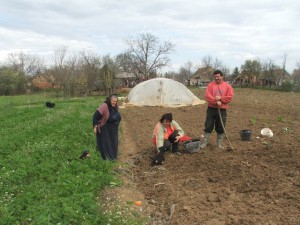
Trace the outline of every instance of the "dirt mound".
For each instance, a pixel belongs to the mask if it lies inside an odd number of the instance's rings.
[[[216,149],[215,144],[216,134],[212,135],[210,144],[206,149],[196,153],[176,156],[167,151],[165,164],[161,166],[150,167],[150,158],[155,152],[151,139],[153,128],[163,113],[172,112],[174,118],[191,137],[200,138],[203,133],[206,105],[176,108],[142,107],[132,107],[121,109],[122,119],[122,134],[120,148],[120,161],[128,166],[128,171],[123,173],[125,183],[122,198],[134,200],[143,199],[143,212],[151,217],[151,224],[202,224],[213,225],[226,224],[230,225],[253,224],[288,224],[293,225],[300,224],[300,166],[299,139],[300,128],[299,117],[300,107],[299,94],[263,91],[247,89],[237,89],[233,100],[228,111],[226,131],[235,150],[231,151]],[[250,141],[242,141],[238,132],[249,128],[252,132],[252,137]],[[262,137],[259,130],[268,126],[274,133],[273,138]],[[137,194],[125,196],[128,189]],[[202,98],[204,90],[199,90],[196,94]],[[225,138],[224,145],[229,146]]]

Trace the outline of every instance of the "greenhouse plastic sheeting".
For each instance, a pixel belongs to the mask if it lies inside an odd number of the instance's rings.
[[[140,83],[133,88],[130,92],[128,96],[128,103],[126,103],[130,105],[143,106],[156,106],[175,107],[202,104],[206,101],[201,100],[194,95],[185,85],[174,80],[166,78],[154,78],[156,79],[151,79]]]

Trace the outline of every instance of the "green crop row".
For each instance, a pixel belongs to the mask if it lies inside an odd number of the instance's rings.
[[[0,97],[0,192],[0,225],[19,224],[81,224],[135,224],[126,222],[120,222],[120,218],[105,215],[101,209],[102,204],[99,197],[103,188],[113,182],[119,183],[112,171],[115,163],[102,160],[95,149],[95,140],[92,130],[92,115],[104,98],[95,97],[70,99],[57,99],[55,108],[50,109],[45,106],[46,96],[42,94],[31,96]],[[78,158],[84,150],[90,151],[92,157],[82,160]]]

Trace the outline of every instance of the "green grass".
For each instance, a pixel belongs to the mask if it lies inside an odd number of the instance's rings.
[[[0,138],[0,221],[0,225],[19,224],[89,224],[123,224],[117,219],[113,219],[101,212],[101,205],[98,196],[103,188],[113,182],[119,182],[112,171],[115,164],[111,162],[102,160],[95,148],[95,138],[92,131],[92,116],[97,107],[105,99],[100,97],[78,98],[65,100],[61,99],[52,99],[44,93],[40,95],[33,95],[0,97]],[[80,160],[79,156],[83,150],[89,150],[92,156],[85,160]],[[45,108],[45,101],[51,101],[55,100],[56,106],[52,109]],[[134,221],[126,224],[135,224]]]

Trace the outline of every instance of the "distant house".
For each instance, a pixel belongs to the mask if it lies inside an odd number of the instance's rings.
[[[261,73],[256,75],[250,74],[246,71],[242,71],[239,76],[234,79],[234,84],[240,86],[281,86],[283,82],[290,81],[290,77],[288,73],[284,72],[281,68],[277,68],[272,71],[261,72]]]
[[[234,79],[234,84],[240,86],[246,86],[256,84],[256,76],[249,75],[244,71],[242,71],[239,76]]]
[[[118,87],[125,87],[130,88],[136,85],[137,84],[136,79],[137,78],[135,74],[133,73],[123,72],[119,72],[115,77],[115,86]]]
[[[209,82],[213,81],[213,75],[214,69],[210,66],[205,66],[207,67],[198,68],[198,69],[190,78],[190,85],[201,86],[206,86]]]

